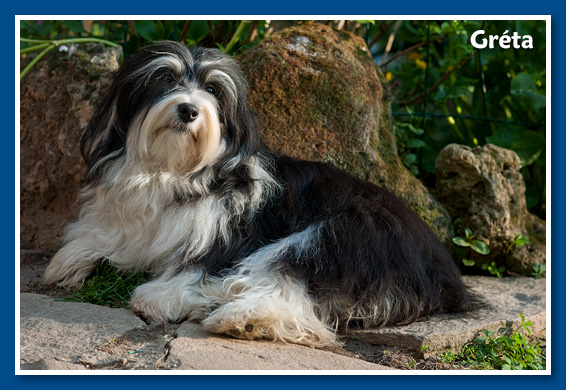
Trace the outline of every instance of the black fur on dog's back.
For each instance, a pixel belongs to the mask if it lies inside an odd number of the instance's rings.
[[[470,293],[460,279],[459,271],[445,246],[422,220],[400,200],[387,190],[325,163],[302,161],[283,156],[270,156],[275,176],[283,188],[269,200],[263,210],[251,219],[240,222],[240,227],[231,230],[240,233],[239,237],[233,237],[229,247],[218,244],[217,248],[204,259],[208,273],[215,274],[236,265],[243,259],[263,246],[302,231],[314,224],[321,223],[320,241],[313,244],[313,250],[296,256],[291,249],[280,261],[285,261],[285,271],[307,286],[320,311],[319,315],[340,326],[355,325],[367,326],[410,323],[421,317],[443,312],[467,312],[479,306],[478,299]],[[245,185],[243,179],[238,185]]]

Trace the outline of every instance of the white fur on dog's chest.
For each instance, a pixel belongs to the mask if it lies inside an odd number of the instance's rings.
[[[234,191],[223,197],[211,195],[190,200],[190,189],[195,189],[195,181],[182,176],[175,176],[166,172],[146,173],[123,166],[119,172],[112,172],[110,184],[103,182],[97,186],[87,189],[83,195],[87,200],[81,214],[81,218],[77,223],[83,233],[92,236],[94,240],[100,240],[99,245],[104,254],[117,267],[127,269],[152,269],[156,271],[205,255],[217,241],[228,243],[231,237],[230,221],[253,213],[260,207],[276,185],[274,180],[255,158],[249,162],[250,171],[257,180],[249,193]],[[182,194],[189,194],[185,201]]]
[[[228,222],[231,216],[221,199],[213,197],[203,198],[183,204],[177,204],[172,187],[162,186],[161,177],[150,179],[136,178],[126,181],[123,187],[98,188],[96,200],[83,210],[83,217],[79,224],[85,224],[84,228],[101,239],[101,245],[108,258],[119,268],[134,269],[159,269],[167,266],[170,261],[177,260],[180,252],[187,259],[203,254],[219,238],[229,240]]]

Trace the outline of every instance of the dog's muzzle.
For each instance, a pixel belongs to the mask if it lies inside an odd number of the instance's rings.
[[[178,105],[177,109],[179,117],[184,123],[188,123],[192,122],[198,118],[199,114],[199,112],[198,107],[192,104],[186,103],[182,103]]]

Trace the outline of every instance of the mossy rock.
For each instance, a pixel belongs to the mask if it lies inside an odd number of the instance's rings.
[[[79,150],[80,139],[95,109],[109,85],[122,57],[122,47],[106,47],[102,44],[71,45],[66,52],[52,51],[34,66],[20,82],[20,248],[52,252],[57,251],[64,228],[77,214],[77,197],[86,168]],[[25,67],[34,56],[21,57],[21,70]]]
[[[239,58],[248,77],[250,86],[249,103],[258,116],[263,127],[265,141],[273,150],[299,158],[329,162],[362,178],[386,187],[405,201],[433,230],[444,241],[448,241],[452,235],[450,217],[441,204],[434,199],[428,191],[404,166],[399,158],[395,142],[390,99],[387,82],[374,62],[364,41],[351,33],[335,30],[323,24],[308,22],[278,32]]]
[[[481,269],[484,264],[495,262],[497,266],[505,266],[506,270],[516,274],[529,274],[533,272],[533,266],[546,262],[546,222],[527,211],[526,188],[522,174],[520,158],[514,151],[489,144],[472,148],[464,145],[450,144],[442,150],[436,160],[437,184],[437,191],[439,198],[446,206],[452,217],[462,219],[462,230],[468,228],[473,232],[474,238],[485,242],[490,250],[489,254],[483,255],[468,249],[466,257],[474,261],[474,268]],[[513,240],[518,234],[529,239],[529,244],[521,246],[513,245]]]

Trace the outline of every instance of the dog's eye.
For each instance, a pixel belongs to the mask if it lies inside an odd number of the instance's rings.
[[[164,74],[166,75],[161,76],[160,80],[166,83],[173,83],[174,79],[172,75],[168,74]]]
[[[215,89],[213,87],[209,86],[208,85],[205,89],[207,92],[213,95],[217,94],[216,93]]]

